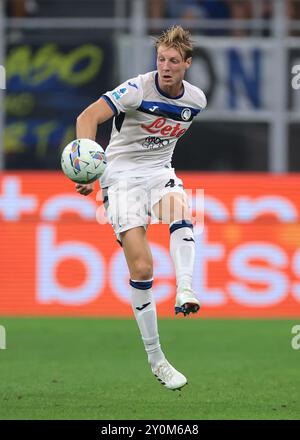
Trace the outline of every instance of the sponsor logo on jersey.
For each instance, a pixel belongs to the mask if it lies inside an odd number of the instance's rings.
[[[153,112],[157,109],[159,109],[159,107],[154,105],[154,106],[148,109],[152,112]]]
[[[119,100],[120,99],[120,95],[115,91],[113,92],[112,93],[112,94],[116,100]]]
[[[177,125],[173,125],[167,124],[167,119],[162,117],[160,117],[155,120],[149,124],[142,124],[141,127],[148,132],[152,134],[160,134],[164,136],[167,136],[179,138],[186,132],[186,129],[183,129],[179,122],[175,124]]]
[[[123,87],[125,88],[116,89],[118,90],[113,91],[113,93],[112,93],[115,99],[118,100],[124,95],[128,93],[128,92],[127,88]]]
[[[142,145],[142,147],[146,149],[151,150],[167,147],[171,142],[171,141],[172,140],[163,138],[150,136],[146,138]]]
[[[181,113],[181,117],[184,121],[188,121],[190,119],[191,115],[191,109],[189,108],[184,108]]]
[[[121,95],[125,95],[127,92],[128,94],[128,92],[127,88],[123,87],[125,88],[121,88],[118,90],[116,91]]]
[[[128,85],[137,89],[138,89],[138,87],[135,83],[131,83],[129,80]]]

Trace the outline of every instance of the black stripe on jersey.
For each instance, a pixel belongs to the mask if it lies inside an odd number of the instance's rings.
[[[125,118],[125,114],[124,112],[120,112],[115,118],[115,126],[118,132],[120,132],[122,126]]]

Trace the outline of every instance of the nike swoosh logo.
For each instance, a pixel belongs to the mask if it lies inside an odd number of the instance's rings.
[[[194,243],[194,239],[190,237],[191,238],[183,238],[184,241],[193,241]]]
[[[140,311],[147,307],[150,303],[151,305],[151,302],[149,302],[144,304],[140,307],[136,307],[136,309]]]

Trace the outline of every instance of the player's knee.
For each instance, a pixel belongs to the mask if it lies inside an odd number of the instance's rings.
[[[132,264],[131,275],[132,279],[139,280],[148,280],[152,278],[153,276],[153,267],[151,263],[146,260],[142,259],[138,259]]]

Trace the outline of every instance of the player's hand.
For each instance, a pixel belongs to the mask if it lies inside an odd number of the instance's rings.
[[[75,187],[76,191],[82,195],[86,196],[90,194],[94,189],[94,183],[89,183],[91,184],[76,184]]]

